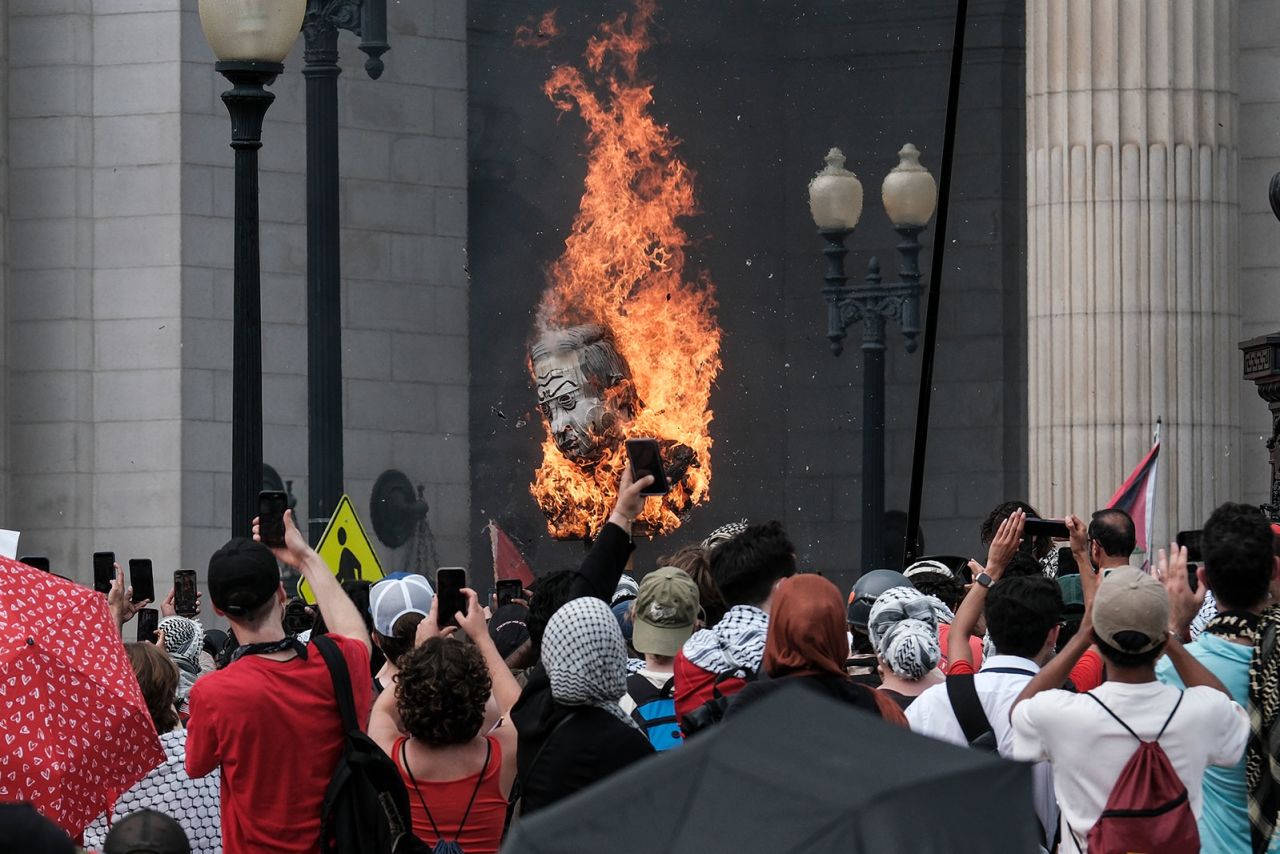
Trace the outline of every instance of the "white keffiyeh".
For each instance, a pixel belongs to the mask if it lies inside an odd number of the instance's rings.
[[[543,637],[541,657],[550,682],[552,697],[563,705],[596,707],[608,712],[633,728],[639,728],[634,720],[620,708],[618,701],[625,694],[628,658],[625,643],[616,617],[608,605],[593,597],[583,597],[570,601],[556,611],[548,623]]]
[[[939,609],[946,610],[940,601],[909,587],[896,587],[886,591],[877,598],[871,609],[868,620],[868,633],[877,652],[891,670],[900,677],[912,681],[919,680],[936,667],[941,659],[941,652],[938,641],[939,625]]]
[[[735,605],[713,627],[695,632],[685,644],[682,651],[691,664],[713,674],[720,674],[742,667],[754,672],[760,669],[768,633],[769,616],[761,609],[748,605]]]

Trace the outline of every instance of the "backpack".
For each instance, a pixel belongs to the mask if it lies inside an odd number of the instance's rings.
[[[636,704],[631,716],[649,740],[655,751],[664,751],[679,745],[684,738],[675,712],[674,689],[674,675],[659,689],[642,674],[636,673],[627,677],[627,693]]]
[[[945,683],[950,705],[970,747],[994,753],[998,752],[998,742],[990,722],[986,715],[976,690],[975,673],[948,674]],[[994,667],[979,671],[985,673],[1003,673],[1022,674],[1031,677],[1035,675],[1032,671],[1010,667]]]
[[[683,736],[687,737],[704,730],[721,721],[726,713],[732,695],[721,694],[720,684],[728,680],[737,679],[749,683],[758,679],[758,671],[745,668],[737,668],[717,674],[713,683],[713,697],[686,715],[680,721]]]
[[[333,639],[317,635],[311,641],[324,658],[329,669],[345,732],[345,744],[324,796],[322,815],[321,851],[325,854],[356,854],[361,851],[391,854],[426,854],[430,850],[412,834],[407,793],[401,776],[393,761],[360,729],[356,718],[350,673],[341,651]]]
[[[1094,694],[1089,695],[1113,718],[1139,741],[1139,746],[1124,766],[1111,791],[1100,817],[1086,837],[1091,854],[1112,854],[1116,852],[1159,852],[1163,854],[1193,854],[1201,849],[1197,824],[1189,804],[1188,793],[1167,755],[1158,742],[1181,704],[1182,694],[1153,741],[1144,741]]]

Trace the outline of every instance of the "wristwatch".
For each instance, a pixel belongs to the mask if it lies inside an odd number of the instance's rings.
[[[993,578],[985,571],[978,574],[974,580],[977,584],[986,589],[990,589],[993,583]]]

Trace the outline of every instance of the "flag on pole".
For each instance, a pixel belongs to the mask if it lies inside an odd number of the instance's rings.
[[[526,589],[532,586],[534,579],[533,573],[514,542],[494,521],[490,520],[487,530],[490,535],[493,559],[494,580],[519,579]]]
[[[1108,508],[1125,510],[1135,522],[1137,548],[1150,555],[1149,541],[1153,531],[1155,506],[1154,496],[1157,477],[1157,465],[1161,444],[1160,436],[1162,421],[1157,419],[1152,448],[1132,472],[1108,502]]]

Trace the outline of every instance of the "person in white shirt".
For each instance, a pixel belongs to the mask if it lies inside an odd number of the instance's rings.
[[[1120,773],[1138,747],[1137,738],[1158,741],[1186,788],[1191,812],[1199,819],[1202,803],[1202,780],[1206,765],[1236,765],[1244,749],[1250,728],[1244,710],[1232,701],[1222,684],[1168,632],[1169,604],[1161,582],[1135,568],[1114,569],[1101,583],[1092,571],[1081,576],[1086,608],[1079,632],[1062,652],[1028,683],[1013,705],[1013,758],[1029,761],[1049,760],[1061,811],[1063,844],[1087,850],[1087,836],[1101,815]],[[1095,642],[1105,664],[1108,681],[1087,695],[1057,689],[1089,644]],[[1183,692],[1156,680],[1155,664],[1166,653],[1187,689]],[[1186,552],[1178,549],[1183,567]]]
[[[948,638],[953,671],[972,673],[968,637],[981,614],[985,612],[987,628],[996,651],[971,678],[1000,755],[1012,755],[1012,734],[1008,714],[1016,697],[1054,654],[1063,607],[1060,591],[1053,580],[1040,575],[1001,578],[1021,540],[1025,513],[1016,510],[1000,527],[990,546],[986,568],[971,563],[976,579],[957,612]],[[961,746],[970,745],[953,707],[946,683],[926,689],[905,711],[912,731]],[[1033,770],[1034,798],[1046,849],[1051,848],[1058,817],[1049,766],[1042,765]]]

